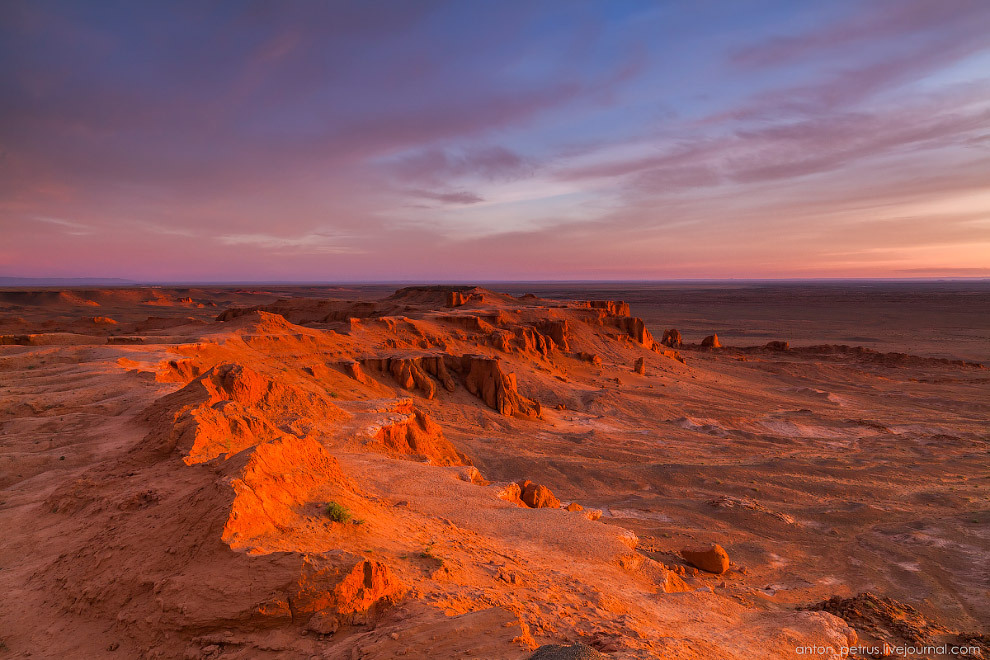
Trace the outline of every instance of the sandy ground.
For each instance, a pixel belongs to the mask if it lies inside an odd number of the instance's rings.
[[[452,657],[527,658],[539,644],[583,642],[614,658],[803,657],[802,645],[837,651],[854,640],[949,639],[986,630],[990,619],[990,493],[985,314],[987,290],[882,290],[856,325],[849,321],[863,291],[782,290],[694,291],[700,310],[688,312],[685,292],[550,287],[526,298],[521,285],[511,296],[481,291],[405,290],[366,287],[0,290],[0,556],[0,655],[7,657]],[[864,592],[896,599],[879,632],[844,606],[809,612],[807,606]],[[681,558],[682,548],[715,543],[725,548],[733,564],[721,576],[699,571]],[[584,511],[526,507],[510,487],[522,478],[547,487],[564,504],[579,502]],[[632,299],[631,314],[645,317],[647,333],[624,310],[563,300]],[[680,327],[687,344],[672,348],[655,343],[667,327]],[[325,513],[328,501],[346,506],[352,519],[335,523]],[[726,346],[705,350],[696,344],[715,331]],[[770,339],[791,340],[789,351],[761,348]],[[903,604],[924,621],[905,628]]]

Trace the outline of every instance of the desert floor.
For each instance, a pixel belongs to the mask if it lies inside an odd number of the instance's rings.
[[[107,657],[528,658],[539,645],[583,643],[612,658],[784,658],[828,655],[853,644],[969,644],[987,650],[990,596],[990,283],[943,283],[491,285],[487,288],[360,286],[68,289],[0,289],[0,591],[0,657]],[[723,574],[700,571],[682,557],[684,548],[722,545],[732,563]],[[326,514],[329,501],[343,505],[353,517],[337,523]],[[701,339],[713,333],[723,346],[703,349]],[[660,341],[674,327],[684,341]],[[936,652],[903,657],[956,657]]]

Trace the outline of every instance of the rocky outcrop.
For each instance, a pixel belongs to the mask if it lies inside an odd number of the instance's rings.
[[[402,388],[411,391],[419,391],[426,399],[433,399],[436,395],[437,388],[435,383],[420,365],[421,358],[389,357],[387,358],[372,358],[363,360],[362,364],[367,367],[385,373],[389,373]]]
[[[682,340],[681,333],[676,329],[666,329],[662,335],[661,344],[670,348],[677,348],[682,346]]]
[[[537,323],[536,327],[539,332],[553,340],[556,347],[560,350],[566,352],[570,350],[569,345],[569,340],[570,328],[567,320],[548,320]]]
[[[531,508],[560,508],[561,504],[558,498],[545,486],[533,483],[527,480],[518,482],[520,490],[519,498],[525,505]]]
[[[314,492],[332,483],[350,492],[353,488],[335,460],[315,439],[286,436],[256,446],[239,474],[230,481],[235,494],[228,519],[223,529],[222,540],[234,549],[249,549],[265,544],[269,536],[276,535],[298,517],[297,508],[310,499]]]
[[[450,466],[457,465],[470,465],[471,461],[454,447],[444,436],[440,425],[436,423],[424,412],[413,407],[411,401],[407,400],[395,408],[396,417],[391,418],[376,429],[368,442],[364,444],[365,449],[400,458],[410,458],[427,462],[434,465]]]
[[[551,337],[543,334],[534,327],[516,327],[514,330],[514,342],[522,352],[535,354],[547,359],[554,351],[558,346]]]
[[[789,342],[777,340],[766,343],[763,349],[771,351],[785,351],[789,350]]]
[[[584,301],[584,306],[591,309],[595,309],[604,310],[607,314],[617,316],[629,316],[630,310],[628,303],[622,301],[600,300]]]
[[[456,387],[455,382],[447,369],[445,360],[450,356],[438,355],[431,356],[367,358],[361,361],[361,365],[379,372],[390,374],[401,387],[410,391],[419,391],[426,399],[434,399],[437,393],[437,382],[448,391],[453,391]]]
[[[584,352],[579,352],[575,354],[576,358],[582,361],[587,362],[591,364],[598,365],[602,364],[602,358],[596,354]]]
[[[539,403],[526,398],[519,394],[515,374],[503,372],[499,359],[469,355],[460,358],[460,372],[466,373],[465,385],[469,392],[481,399],[491,408],[506,416],[537,418],[541,416],[542,411]]]
[[[641,375],[645,375],[646,371],[645,366],[645,360],[642,356],[635,361],[633,369],[634,372]]]
[[[712,335],[707,336],[702,340],[701,345],[704,348],[720,348],[722,345],[716,333]]]
[[[990,657],[990,636],[978,633],[962,633],[948,629],[928,619],[915,608],[891,598],[865,592],[856,596],[845,598],[837,596],[803,609],[826,612],[840,618],[851,626],[857,633],[859,646],[881,648],[885,645],[892,647],[932,647],[943,645],[967,648],[967,657]]]
[[[384,562],[371,559],[359,559],[354,564],[335,557],[327,560],[313,556],[305,564],[298,590],[290,602],[293,618],[301,617],[308,614],[318,617],[313,626],[326,630],[331,630],[341,623],[365,623],[379,615],[384,608],[398,600],[405,591],[405,587]]]
[[[645,322],[640,318],[627,316],[614,319],[612,324],[624,331],[635,341],[639,344],[647,348],[652,348],[654,341],[652,335],[646,327]]]
[[[286,383],[239,364],[222,363],[210,369],[179,390],[158,400],[145,414],[147,420],[157,420],[147,442],[167,452],[179,448],[185,455],[183,459],[189,465],[208,461],[222,456],[229,457],[250,447],[291,435],[302,437],[321,425],[344,419],[348,415],[330,401],[324,390]]]
[[[707,572],[718,574],[723,573],[729,569],[730,563],[727,552],[718,544],[714,544],[706,548],[685,548],[680,552],[685,561],[698,568]]]
[[[438,318],[446,323],[465,330],[481,334],[488,334],[494,332],[494,326],[480,316],[464,314],[449,314]]]
[[[479,293],[470,293],[459,291],[449,291],[446,295],[445,305],[452,308],[462,306],[470,302],[475,301],[480,303],[484,301],[484,296]]]
[[[359,362],[351,360],[338,362],[338,365],[345,374],[356,381],[362,384],[368,384],[369,380],[365,374]]]

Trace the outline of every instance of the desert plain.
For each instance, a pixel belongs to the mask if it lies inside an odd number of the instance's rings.
[[[990,590],[990,286],[986,282],[805,284],[512,284],[476,286],[301,286],[26,288],[0,290],[0,658],[780,658],[847,657],[972,657],[989,652]],[[689,551],[723,547],[728,565],[708,568]]]

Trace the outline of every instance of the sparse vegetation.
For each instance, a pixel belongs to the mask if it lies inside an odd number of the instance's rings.
[[[342,523],[349,521],[352,517],[351,512],[345,507],[335,502],[328,502],[325,509],[327,517],[333,522]]]
[[[434,552],[434,542],[430,541],[424,549],[419,555],[422,559],[430,559],[438,561],[442,565],[444,562],[443,558]]]

